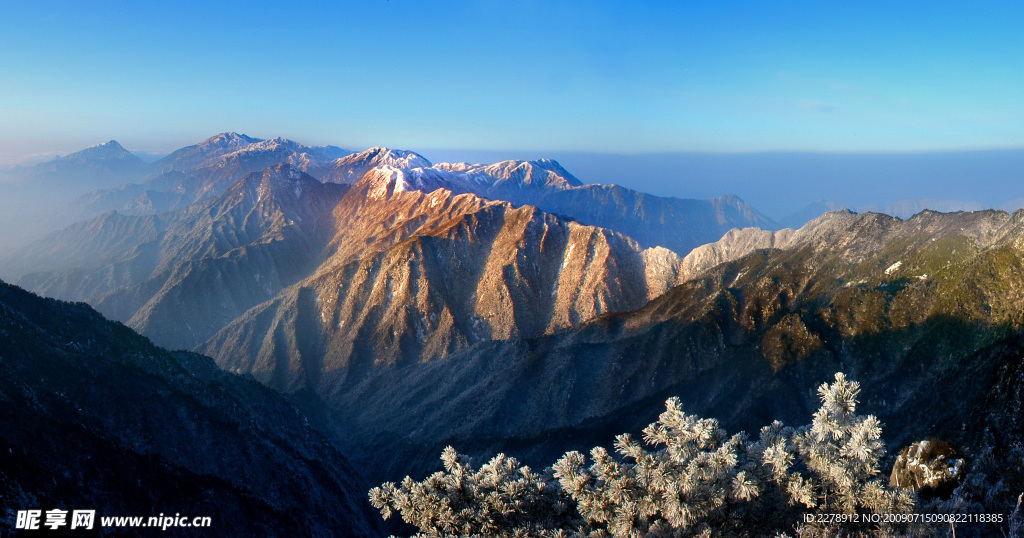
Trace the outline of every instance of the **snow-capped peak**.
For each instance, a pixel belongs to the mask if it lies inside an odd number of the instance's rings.
[[[304,146],[290,140],[282,138],[273,138],[275,139],[260,140],[247,144],[243,145],[223,156],[225,159],[253,152],[272,152],[281,150],[298,152],[303,150]]]
[[[484,173],[499,180],[514,181],[522,185],[531,185],[564,188],[583,185],[583,184],[556,161],[549,159],[542,159],[533,161],[525,161],[509,160],[496,163],[482,168]]]
[[[372,161],[378,166],[389,166],[401,169],[422,168],[430,167],[431,163],[426,158],[412,151],[392,149],[384,147],[376,146],[354,155],[354,156],[360,160]]]
[[[380,167],[390,167],[402,170],[430,167],[431,163],[420,155],[410,151],[397,150],[381,147],[373,147],[361,152],[345,156],[336,160],[331,170],[325,177],[325,181],[347,184],[352,184],[356,182],[372,169]]]
[[[233,132],[225,132],[211,137],[198,144],[198,146],[229,147],[239,148],[250,144],[263,141],[261,139],[250,137],[246,135]]]
[[[254,149],[274,149],[282,146],[289,148],[301,147],[301,145],[291,140],[280,137],[274,137],[276,138],[261,141],[251,144],[246,147]]]
[[[431,168],[436,171],[451,174],[472,185],[501,186],[516,185],[520,187],[532,186],[546,188],[565,189],[582,185],[581,182],[554,160],[543,159],[535,161],[508,160],[488,165],[461,163],[438,163]]]
[[[411,191],[416,191],[428,193],[443,189],[457,193],[472,192],[472,189],[468,189],[453,176],[428,168],[402,169],[394,166],[384,165],[369,170],[360,180],[357,184],[366,185],[368,199],[375,199],[389,198],[396,193]]]

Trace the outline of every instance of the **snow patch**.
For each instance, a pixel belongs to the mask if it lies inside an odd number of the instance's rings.
[[[388,196],[388,186],[394,183],[393,192],[401,192],[405,190],[405,177],[401,170],[391,167],[379,167],[376,172],[371,182],[371,188],[368,194],[368,198],[375,200],[382,199]]]
[[[569,247],[566,252],[560,270],[566,267],[573,252],[576,243],[570,243]]]
[[[902,263],[901,261],[897,261],[891,265],[884,271],[887,276],[892,274],[896,271],[901,267]]]

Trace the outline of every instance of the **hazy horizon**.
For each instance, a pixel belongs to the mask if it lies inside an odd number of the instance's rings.
[[[704,199],[734,193],[771,218],[780,219],[820,199],[860,208],[928,198],[999,207],[1024,197],[1024,113],[1018,89],[1024,86],[1024,4],[1009,2],[964,5],[953,2],[823,4],[815,2],[705,4],[669,2],[494,2],[458,1],[439,6],[394,0],[338,5],[287,5],[232,1],[213,4],[9,3],[0,8],[0,101],[0,164],[37,162],[114,139],[148,160],[228,130],[262,138],[285,137],[307,145],[333,145],[357,151],[374,145],[418,151],[433,161],[555,158],[584,182],[617,184],[661,196]]]
[[[780,220],[818,201],[828,201],[855,208],[882,209],[888,205],[911,200],[934,199],[976,204],[983,208],[1006,208],[1024,197],[1024,148],[915,152],[825,152],[821,151],[605,153],[596,152],[492,150],[397,147],[418,152],[432,162],[471,162],[490,163],[508,159],[529,160],[547,158],[556,160],[585,183],[613,183],[654,195],[703,199],[735,194],[771,219]],[[136,155],[151,163],[168,153],[133,150]],[[344,148],[353,151],[360,151],[371,145]],[[53,158],[36,159],[36,164]]]

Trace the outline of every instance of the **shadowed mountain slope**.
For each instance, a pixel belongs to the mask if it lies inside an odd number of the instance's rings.
[[[135,217],[110,214],[80,226],[70,228],[24,249],[35,254],[69,255],[83,250],[74,268],[61,271],[25,274],[18,282],[40,293],[71,300],[87,300],[104,314],[123,321],[167,347],[191,349],[246,310],[276,295],[280,290],[309,274],[319,263],[318,254],[335,233],[330,211],[348,187],[322,183],[284,163],[246,177],[217,199],[164,215]],[[105,229],[114,222],[118,229]]]
[[[282,396],[254,382],[221,372],[208,358],[186,353],[170,354],[118,323],[110,322],[85,305],[45,299],[0,282],[0,410],[5,428],[0,429],[0,495],[11,509],[49,509],[55,507],[96,510],[96,526],[103,516],[174,514],[212,517],[211,532],[221,536],[282,535],[325,536],[364,536],[381,534],[379,520],[366,502],[365,485],[327,438],[310,427],[307,418]],[[14,514],[0,522],[1,534],[13,533]],[[185,535],[172,528],[169,535]]]

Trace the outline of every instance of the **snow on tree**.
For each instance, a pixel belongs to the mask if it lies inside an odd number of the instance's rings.
[[[835,373],[835,382],[831,385],[824,383],[817,389],[822,405],[814,415],[811,427],[800,432],[794,440],[798,454],[810,472],[820,480],[818,494],[824,512],[851,514],[868,511],[879,514],[890,513],[905,513],[913,510],[915,499],[906,489],[887,487],[880,474],[879,463],[886,453],[881,438],[881,424],[874,415],[862,416],[855,414],[860,383],[847,381],[844,373]]]
[[[601,446],[590,451],[594,463],[584,468],[585,458],[578,452],[567,453],[553,466],[561,488],[577,503],[577,509],[593,528],[602,529],[615,536],[671,535],[673,529],[694,530],[699,533],[711,530],[712,524],[725,518],[730,506],[751,501],[759,495],[764,481],[753,445],[741,434],[728,437],[715,419],[703,419],[683,412],[678,398],[670,398],[657,423],[649,425],[643,432],[646,444],[663,446],[658,451],[648,451],[627,434],[617,436],[615,447],[622,460],[613,457]]]
[[[794,529],[802,535],[911,533],[922,529],[874,524],[800,523],[805,512],[849,515],[908,513],[916,508],[916,496],[910,491],[891,487],[880,477],[879,462],[886,454],[877,417],[856,415],[859,385],[838,372],[832,384],[824,383],[818,389],[821,405],[810,425],[794,429],[777,421],[761,429],[758,441],[750,441],[745,433],[728,436],[715,420],[686,414],[677,398],[670,398],[657,421],[643,430],[643,440],[650,450],[625,433],[615,439],[615,456],[600,446],[591,450],[591,463],[579,452],[568,452],[541,475],[502,453],[477,470],[450,446],[442,454],[445,469],[418,483],[408,476],[401,484],[387,483],[370,491],[370,501],[385,519],[396,513],[426,536],[455,535],[509,536],[701,536],[725,534],[757,534]]]
[[[500,454],[478,469],[474,469],[468,459],[449,446],[445,448],[441,457],[445,471],[435,473],[419,483],[407,476],[400,486],[389,482],[371,490],[369,494],[371,503],[387,519],[397,511],[404,521],[419,528],[422,536],[477,535],[501,537],[538,536],[562,536],[561,529],[581,528],[583,524],[568,500],[563,497],[549,477],[542,477],[513,458]]]

